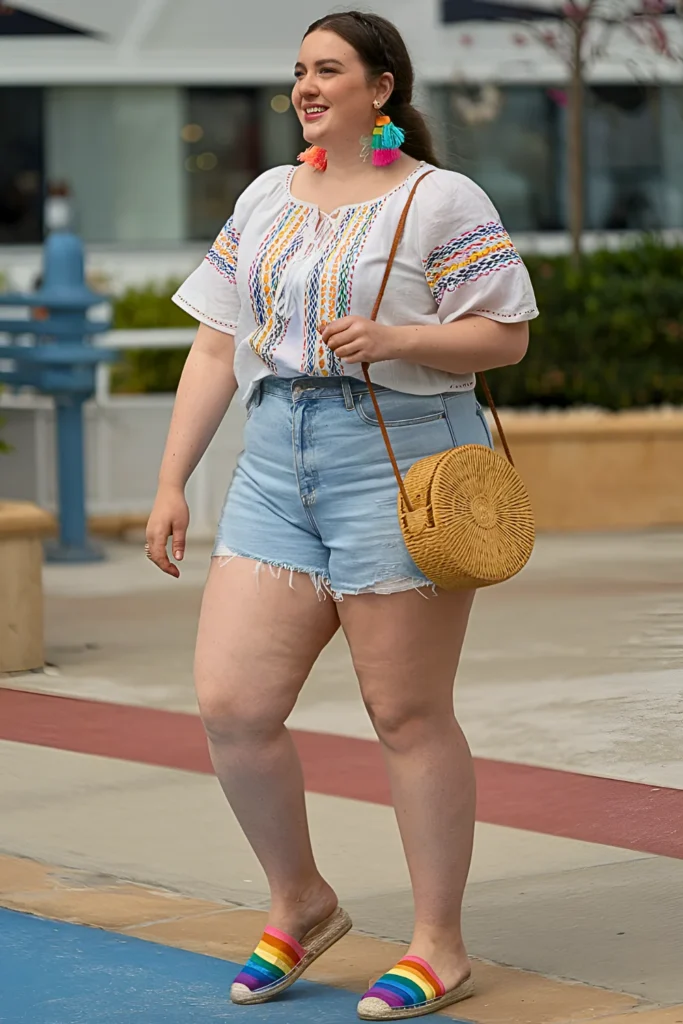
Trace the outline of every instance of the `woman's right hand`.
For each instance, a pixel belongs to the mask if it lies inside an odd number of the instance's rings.
[[[172,538],[171,552],[176,561],[180,561],[184,558],[187,531],[190,517],[188,505],[182,488],[163,484],[159,486],[153,508],[146,527],[146,548],[149,558],[164,572],[177,578],[181,575],[179,568],[169,560],[167,549],[168,537]]]

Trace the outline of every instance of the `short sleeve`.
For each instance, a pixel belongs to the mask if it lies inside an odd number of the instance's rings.
[[[237,270],[241,235],[253,210],[273,188],[277,188],[284,179],[286,168],[277,167],[262,175],[249,185],[237,200],[234,211],[216,238],[201,264],[183,283],[172,297],[173,301],[197,320],[225,333],[236,334],[240,312],[240,299],[237,281]]]
[[[200,322],[223,332],[234,334],[237,328],[240,306],[236,277],[240,235],[233,215],[228,220],[214,242],[202,263],[185,281],[173,296],[173,301]]]
[[[462,175],[446,171],[437,171],[420,207],[420,245],[425,276],[437,306],[440,322],[446,323],[467,315],[481,315],[500,322],[518,322],[532,319],[539,315],[529,274],[489,198],[474,182]]]

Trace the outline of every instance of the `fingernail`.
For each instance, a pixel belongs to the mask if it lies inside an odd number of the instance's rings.
[[[181,560],[182,558],[182,554],[180,551],[176,551],[175,554],[176,561],[177,560]]]

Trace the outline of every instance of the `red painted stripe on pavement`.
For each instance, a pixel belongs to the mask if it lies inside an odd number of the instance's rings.
[[[212,774],[212,768],[201,722],[197,716],[144,707],[115,704],[20,691],[0,689],[0,739],[154,765]]]
[[[476,759],[479,821],[632,850],[683,859],[683,790],[654,787],[637,783],[492,760]],[[0,689],[0,739],[203,773],[212,772],[201,721],[195,715],[18,691]],[[378,742],[311,732],[293,732],[302,759],[307,791],[390,806],[390,791]]]

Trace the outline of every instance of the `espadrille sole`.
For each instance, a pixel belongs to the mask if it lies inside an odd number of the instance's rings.
[[[345,935],[352,927],[352,921],[346,911],[338,907],[335,912],[305,935],[300,944],[306,951],[305,955],[292,971],[276,983],[254,991],[241,984],[232,984],[230,995],[232,1002],[243,1005],[264,1003],[274,998],[289,988],[305,971],[318,958]]]
[[[358,1015],[361,1019],[383,1021],[408,1019],[435,1013],[455,1003],[470,997],[474,992],[474,983],[471,977],[461,982],[456,988],[446,993],[442,997],[429,1001],[418,1006],[401,1008],[391,1008],[383,1000],[373,997],[361,1000],[358,1006]]]

